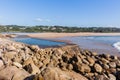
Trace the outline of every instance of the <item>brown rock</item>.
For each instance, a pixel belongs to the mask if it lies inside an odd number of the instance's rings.
[[[9,66],[11,67],[7,67],[0,71],[0,76],[5,77],[3,78],[7,78],[4,80],[23,80],[27,77],[29,76],[29,72],[28,74],[26,71],[19,69],[18,68],[14,66]]]
[[[41,73],[40,72],[39,68],[35,65],[33,64],[35,63],[31,63],[27,65],[25,65],[24,69],[30,73],[33,74]]]
[[[82,65],[78,67],[79,71],[83,73],[87,72],[87,73],[91,71],[91,69],[88,65],[84,64],[82,64]]]
[[[116,68],[109,68],[109,73],[111,73],[115,74],[116,72]]]
[[[112,74],[108,74],[109,78],[109,80],[116,80],[116,77]]]
[[[92,78],[94,75],[94,73],[86,73],[85,76],[89,78]]]
[[[120,67],[120,61],[118,60],[116,60],[116,66],[119,67]]]
[[[23,66],[30,64],[30,63],[34,63],[32,59],[33,58],[28,58],[28,59],[24,61]]]
[[[2,60],[0,60],[0,70],[2,70],[5,66]]]
[[[106,70],[107,69],[109,69],[109,65],[105,64],[103,64],[103,68]]]
[[[6,47],[8,51],[16,51],[16,48],[13,46],[8,46]]]
[[[36,75],[35,75],[33,80],[44,80],[44,78],[40,75],[42,74],[38,74]]]
[[[109,65],[111,68],[116,68],[116,63],[114,62],[110,62]]]
[[[103,75],[99,75],[95,77],[95,80],[108,80],[110,79]]]
[[[13,62],[13,65],[19,68],[22,68],[22,65],[21,64],[17,62]]]
[[[95,71],[101,73],[102,71],[102,67],[98,64],[96,63],[94,66]]]
[[[89,62],[91,66],[95,63],[95,60],[93,58],[89,57],[87,57],[87,59]]]
[[[108,59],[103,58],[101,58],[102,63],[106,64],[110,62],[107,60]]]
[[[14,58],[17,53],[12,51],[10,52],[6,52],[4,55],[5,60],[6,59],[10,59]]]
[[[49,57],[48,59],[47,57],[44,61],[43,59],[43,64],[45,65],[49,63],[50,61]]]
[[[29,46],[31,50],[36,51],[38,51],[40,49],[38,45],[32,45],[30,46]]]
[[[73,69],[73,65],[72,64],[68,64],[67,67],[68,70],[72,70]]]
[[[55,67],[49,68],[51,67],[47,68],[42,71],[42,76],[43,74],[42,79],[45,80],[88,80],[86,78],[79,74],[72,71],[71,72],[67,71],[63,71],[58,68],[53,68]]]
[[[98,54],[95,52],[90,53],[94,56],[96,56]]]
[[[4,66],[4,64],[2,60],[0,60],[0,67]]]
[[[86,59],[82,59],[82,62],[88,65],[89,65],[89,63]]]

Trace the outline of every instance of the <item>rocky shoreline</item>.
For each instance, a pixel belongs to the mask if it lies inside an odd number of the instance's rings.
[[[96,52],[92,52],[87,50],[83,50],[81,49],[76,45],[68,45],[60,47],[54,48],[46,48],[44,49],[40,48],[36,45],[27,45],[22,43],[16,42],[6,39],[0,38],[0,80],[120,80],[120,57],[107,54],[97,54]]]

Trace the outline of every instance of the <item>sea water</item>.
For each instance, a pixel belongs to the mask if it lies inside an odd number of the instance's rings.
[[[81,36],[83,37],[79,36],[81,37],[71,37],[57,38],[58,39],[65,40],[69,40],[73,43],[76,44],[85,49],[91,49],[89,50],[94,49],[101,51],[102,52],[103,51],[108,52],[108,51],[112,53],[116,52],[115,51],[119,52],[118,51],[120,52],[120,36]]]
[[[109,44],[115,48],[120,52],[120,36],[96,36],[92,37],[85,37],[83,38],[89,39],[95,41],[101,42]]]
[[[37,45],[41,47],[45,47],[58,46],[64,45],[67,44],[63,42],[59,42],[50,40],[41,39],[33,38],[15,38],[12,40],[18,41],[16,42],[21,42],[27,44],[33,45]]]

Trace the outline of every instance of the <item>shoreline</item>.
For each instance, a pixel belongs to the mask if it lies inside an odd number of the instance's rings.
[[[27,36],[35,38],[40,38],[47,39],[58,38],[67,37],[71,37],[84,36],[120,36],[120,33],[95,33],[87,32],[73,33],[54,33],[50,32],[52,33],[36,33],[26,34]]]
[[[21,37],[25,38],[26,37],[32,38],[43,39],[58,42],[62,42],[66,43],[66,45],[78,45],[81,49],[88,50],[96,52],[100,54],[104,53],[108,54],[106,53],[110,54],[120,56],[119,52],[115,49],[109,45],[98,43],[97,44],[93,42],[92,45],[96,45],[96,47],[92,46],[94,47],[91,46],[90,48],[89,44],[86,48],[86,43],[83,42],[82,44],[85,44],[85,46],[77,44],[68,39],[68,40],[63,39],[61,38],[68,37],[78,37],[78,36],[82,37],[86,36],[84,37],[91,36],[120,36],[120,33],[30,33],[32,34],[27,34],[18,36],[18,38]],[[105,50],[99,49],[98,50],[99,45],[98,44],[102,45],[105,49],[107,47],[111,49],[109,50],[107,50],[103,49]],[[54,46],[42,47],[45,48],[51,48],[65,46],[65,45],[59,45],[61,46],[57,45],[59,46]],[[60,38],[62,39],[59,39]]]
[[[66,44],[67,45],[74,44],[76,43],[74,43],[70,40],[66,40],[61,38],[68,37],[82,37],[87,36],[85,37],[90,36],[120,36],[120,33],[36,33],[32,34],[28,35],[30,34],[26,35],[32,38],[46,39],[49,40],[61,42],[65,42]],[[90,48],[82,45],[77,44],[75,45],[78,45],[80,48],[86,50],[84,49],[96,52],[100,54],[104,53],[114,55],[120,56],[119,52],[117,51],[118,50],[109,45],[105,44],[98,43],[101,44],[104,48],[108,47],[110,49],[105,50],[107,49],[102,49],[104,50],[97,48],[100,46],[98,45],[97,44],[93,42],[93,43],[91,44],[96,45],[96,49],[95,47],[91,48],[90,46]],[[82,43],[85,44],[87,43]],[[60,38],[62,39],[59,39]]]

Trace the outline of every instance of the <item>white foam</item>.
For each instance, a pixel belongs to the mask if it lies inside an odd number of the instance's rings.
[[[117,42],[113,44],[113,48],[114,46],[120,53],[120,42]]]

